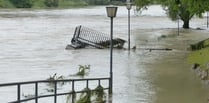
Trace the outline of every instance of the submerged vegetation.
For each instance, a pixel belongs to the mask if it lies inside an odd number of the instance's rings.
[[[93,103],[91,102],[101,103],[105,102],[106,93],[105,92],[103,87],[99,84],[98,85],[96,88],[92,89],[88,88],[89,87],[82,89],[84,90],[80,90],[83,92],[78,93],[77,94],[74,90],[70,91],[66,98],[66,103],[71,103],[71,101],[72,99],[76,101],[75,103]],[[54,81],[57,80],[64,80],[65,76],[61,75],[57,75],[57,73],[54,74],[48,78],[46,79],[50,81],[52,81],[47,84],[48,88],[46,89],[48,93],[49,92],[54,92],[54,85],[55,87]],[[90,70],[90,65],[79,65],[79,69],[78,73],[75,73],[77,74],[73,76],[85,76],[87,72],[85,71]],[[64,82],[57,82],[57,84],[61,87],[67,84]],[[26,98],[30,98],[32,96],[28,95],[23,96]],[[77,98],[77,95],[79,95],[79,98]]]
[[[64,78],[64,76],[63,75],[57,76],[57,73],[53,74],[55,75],[49,77],[49,78],[46,79],[52,82],[50,82],[46,85],[50,88],[45,89],[49,92],[54,92],[54,85],[55,85],[53,81],[56,80],[63,80]],[[65,83],[66,82],[58,82],[59,86],[63,86]]]
[[[75,100],[76,102],[74,103],[104,103],[106,100],[106,94],[103,87],[100,85],[95,88],[96,89],[85,88],[81,91],[84,91],[81,93],[74,93],[67,95],[67,98],[66,103],[71,103],[71,98]],[[79,98],[77,98],[77,95],[79,94]]]
[[[76,75],[81,76],[83,76],[89,73],[90,69],[90,65],[79,65],[79,70],[76,74]],[[87,70],[88,70],[88,71],[87,72]]]

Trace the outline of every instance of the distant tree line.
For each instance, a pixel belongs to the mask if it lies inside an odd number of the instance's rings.
[[[61,7],[78,6],[95,5],[107,5],[111,3],[112,1],[110,0],[0,0],[0,8],[36,8],[53,7]],[[114,1],[112,2],[121,2],[126,0],[116,0]]]

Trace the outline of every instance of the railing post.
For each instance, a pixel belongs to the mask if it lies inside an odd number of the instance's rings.
[[[89,83],[89,80],[87,80],[86,83],[86,88],[89,88],[89,85],[88,87]]]
[[[36,82],[35,85],[35,103],[38,103],[38,82]]]
[[[209,12],[207,12],[207,29],[209,26]]]
[[[57,81],[54,81],[54,103],[57,103]]]
[[[19,103],[19,102],[21,98],[21,84],[17,84],[17,97],[18,103]]]
[[[112,80],[111,82],[112,78],[109,78],[109,95],[113,94],[112,93],[112,84],[111,86],[112,82]]]
[[[99,78],[98,83],[99,87],[101,84],[101,80]]]
[[[72,80],[72,103],[75,103],[75,99],[74,101],[75,95],[74,84],[74,80]]]

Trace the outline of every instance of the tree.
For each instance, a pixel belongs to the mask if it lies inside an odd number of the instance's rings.
[[[138,6],[142,6],[140,5],[146,1],[146,2],[150,2],[146,4],[154,3],[153,2],[153,1],[158,3],[162,5],[166,11],[169,17],[173,20],[181,19],[184,23],[183,24],[183,28],[188,29],[189,27],[189,23],[191,19],[194,15],[196,15],[200,17],[202,17],[202,13],[203,13],[209,10],[209,0],[152,0],[152,3],[151,0],[136,0],[136,5]],[[139,2],[143,1],[142,2],[142,3]]]

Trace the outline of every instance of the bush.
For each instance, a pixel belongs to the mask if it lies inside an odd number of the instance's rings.
[[[33,5],[33,8],[46,8],[47,7],[44,2],[46,1],[44,0],[36,0]]]
[[[63,7],[76,6],[85,6],[89,4],[84,0],[61,0],[63,1],[59,2],[59,7]]]
[[[44,2],[47,7],[58,7],[59,1],[57,0],[45,0]]]
[[[108,0],[95,0],[95,4],[93,5],[107,5],[109,3]]]
[[[34,0],[8,0],[17,8],[31,8],[33,5]]]
[[[109,0],[83,0],[85,1],[90,5],[108,5],[110,3]]]
[[[0,0],[0,8],[14,8],[14,6],[10,1],[6,0]]]

